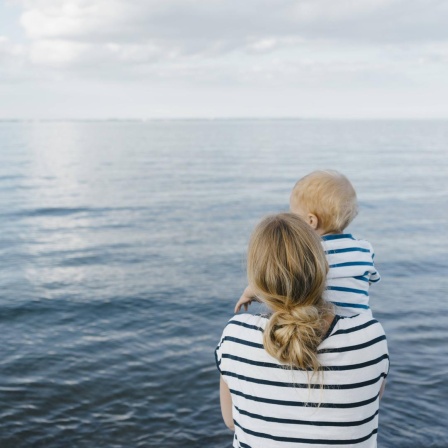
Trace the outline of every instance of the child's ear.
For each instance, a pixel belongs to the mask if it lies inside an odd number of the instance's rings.
[[[310,214],[307,215],[308,223],[314,230],[317,230],[319,226],[319,221],[316,215],[310,213]]]

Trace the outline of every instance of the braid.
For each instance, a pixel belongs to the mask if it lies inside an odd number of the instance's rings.
[[[266,350],[269,354],[283,363],[306,370],[318,371],[320,365],[317,356],[317,348],[321,342],[326,328],[326,323],[322,314],[323,309],[315,306],[304,306],[288,310],[275,312],[270,318],[264,333],[263,343]]]

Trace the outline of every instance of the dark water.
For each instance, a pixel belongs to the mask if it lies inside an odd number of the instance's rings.
[[[298,178],[316,168],[337,168],[353,179],[362,208],[350,230],[373,243],[383,282],[372,287],[372,307],[387,331],[393,364],[382,406],[379,446],[387,448],[448,447],[448,235],[448,122],[226,121],[164,121],[143,123],[121,122],[0,123],[0,323],[0,447],[229,447],[232,439],[221,420],[218,399],[218,377],[212,352],[245,284],[244,257],[251,228],[264,214],[287,209],[290,190]]]

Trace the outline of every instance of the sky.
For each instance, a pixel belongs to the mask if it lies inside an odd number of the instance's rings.
[[[231,118],[448,119],[448,1],[444,0],[0,0],[0,119],[102,119]]]

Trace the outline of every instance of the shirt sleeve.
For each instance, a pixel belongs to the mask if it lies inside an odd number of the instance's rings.
[[[218,345],[215,350],[215,360],[217,368],[220,373],[222,372],[221,369],[222,351],[222,338],[220,342]]]
[[[229,331],[229,325],[227,324],[223,331],[222,335],[218,344],[215,350],[215,359],[216,365],[220,373],[221,373],[222,356],[226,347],[226,337]]]
[[[369,282],[372,283],[376,283],[380,281],[381,279],[381,277],[379,273],[374,264],[374,260],[375,254],[372,246],[370,244],[370,251],[373,265],[370,273]]]

